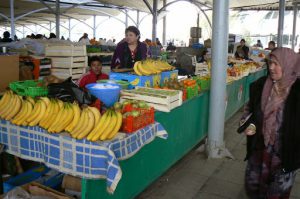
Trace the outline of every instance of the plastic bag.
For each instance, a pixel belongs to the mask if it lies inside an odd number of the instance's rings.
[[[73,82],[71,78],[69,78],[64,81],[65,82],[59,83],[53,83],[48,85],[48,97],[53,98],[57,98],[63,101],[68,102],[72,102],[77,101],[81,104],[91,104],[97,99],[91,95],[83,89]]]

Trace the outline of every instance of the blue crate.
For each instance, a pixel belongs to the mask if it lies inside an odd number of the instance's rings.
[[[4,193],[6,193],[18,186],[21,186],[25,184],[33,181],[39,178],[43,175],[50,171],[51,170],[47,167],[43,165],[40,165],[19,175],[9,179],[9,180],[3,183],[3,189]]]

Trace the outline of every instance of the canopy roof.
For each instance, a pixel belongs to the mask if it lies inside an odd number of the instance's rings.
[[[61,21],[64,22],[70,17],[78,20],[84,20],[93,15],[104,16],[109,16],[113,17],[118,15],[120,12],[124,12],[125,9],[130,10],[137,10],[150,13],[149,7],[151,8],[153,4],[153,0],[143,1],[145,0],[60,0],[61,14]],[[35,24],[45,24],[50,22],[55,22],[55,0],[14,0],[14,9],[16,21],[16,26],[20,25]],[[279,10],[279,0],[254,0],[248,1],[234,0],[230,0],[230,8],[236,10]],[[9,26],[10,8],[10,0],[1,0],[0,11],[0,25]],[[175,1],[184,1],[196,4],[205,10],[211,10],[213,0],[168,0],[168,5]],[[291,0],[286,0],[286,10],[292,9],[293,4]],[[162,8],[163,4],[163,0],[158,0],[158,9]],[[298,1],[300,4],[300,0],[296,0]],[[144,2],[148,2],[148,5]]]

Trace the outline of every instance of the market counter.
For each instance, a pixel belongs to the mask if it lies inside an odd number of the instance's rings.
[[[209,95],[209,91],[206,91],[198,96],[185,102],[179,107],[168,113],[157,112],[155,115],[155,120],[163,125],[169,136],[167,140],[163,140],[157,139],[147,146],[143,148],[135,155],[128,160],[120,161],[120,164],[123,174],[116,190],[113,195],[108,194],[106,190],[106,184],[105,180],[82,180],[82,198],[87,199],[102,198],[121,199],[134,198],[186,154],[207,136],[208,127]],[[265,75],[266,70],[262,70],[241,79],[233,82],[227,86],[227,93],[226,120],[228,119],[248,101],[248,88],[250,83]]]

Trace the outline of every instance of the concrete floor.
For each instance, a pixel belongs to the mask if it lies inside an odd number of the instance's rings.
[[[229,159],[207,159],[205,153],[195,149],[184,157],[136,198],[139,199],[247,199],[244,188],[244,173],[246,164],[243,160],[246,152],[246,140],[244,135],[240,135],[236,133],[237,125],[242,112],[239,112],[226,122],[225,129],[225,137],[226,146],[235,158],[235,160]],[[292,199],[300,199],[300,177],[298,175],[290,197]]]

